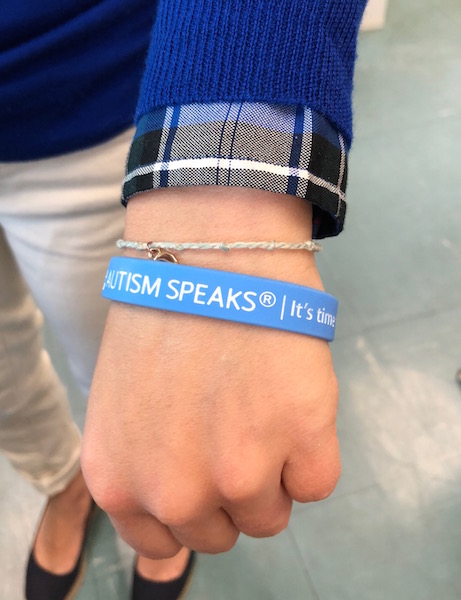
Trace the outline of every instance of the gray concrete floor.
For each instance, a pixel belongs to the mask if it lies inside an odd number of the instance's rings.
[[[229,555],[200,557],[188,600],[457,600],[461,599],[461,390],[453,378],[461,362],[461,174],[459,145],[461,137],[461,3],[457,0],[391,0],[387,26],[383,32],[361,34],[355,88],[356,135],[350,162],[349,209],[346,231],[338,239],[326,241],[319,262],[326,289],[340,299],[338,333],[332,348],[341,390],[339,429],[343,460],[343,476],[333,497],[316,505],[296,505],[288,530],[272,540],[242,539]],[[27,550],[44,500],[16,475],[5,461],[0,462],[0,600],[22,600],[22,579]],[[132,554],[116,537],[105,517],[100,516],[91,541],[89,572],[78,600],[127,600]],[[78,421],[84,419],[81,400],[69,380],[71,401]],[[48,344],[68,382],[53,339],[47,334]]]

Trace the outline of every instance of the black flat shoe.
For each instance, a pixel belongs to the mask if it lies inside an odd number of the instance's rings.
[[[84,551],[89,529],[96,512],[96,504],[92,501],[88,516],[86,521],[84,534],[78,558],[73,569],[67,573],[60,575],[54,574],[46,570],[39,565],[36,560],[34,554],[35,540],[29,557],[26,574],[26,600],[72,600],[77,592],[83,580],[85,569],[85,562]]]
[[[196,559],[196,553],[192,551],[184,571],[180,577],[171,581],[161,582],[152,581],[144,578],[138,572],[136,568],[134,570],[131,600],[180,600],[184,598],[191,579]]]

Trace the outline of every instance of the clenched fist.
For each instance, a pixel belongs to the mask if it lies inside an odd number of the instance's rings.
[[[176,554],[183,545],[204,552],[217,553],[233,547],[240,532],[257,537],[274,535],[287,526],[293,500],[304,502],[320,500],[332,492],[340,474],[340,463],[336,431],[337,386],[327,342],[304,335],[115,303],[111,306],[92,387],[85,429],[82,461],[85,477],[96,502],[107,511],[120,534],[139,553],[152,558],[165,558]],[[252,190],[203,189],[155,192],[130,201],[125,237],[145,241],[254,241],[258,240],[299,241],[310,238],[311,208],[305,201]],[[224,256],[218,252],[205,255],[190,251],[179,256],[181,263],[241,272],[322,288],[312,254],[290,252],[239,251]]]

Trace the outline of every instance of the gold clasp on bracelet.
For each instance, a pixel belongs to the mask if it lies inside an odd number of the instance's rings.
[[[179,262],[174,254],[168,251],[164,250],[160,248],[154,248],[149,245],[154,242],[149,242],[146,244],[147,248],[147,252],[149,259],[156,261],[160,261],[169,262],[177,264]]]

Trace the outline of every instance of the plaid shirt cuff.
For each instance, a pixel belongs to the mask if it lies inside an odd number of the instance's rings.
[[[337,235],[342,230],[346,210],[347,152],[343,137],[322,115],[307,107],[244,102],[236,103],[193,104],[161,108],[140,118],[128,158],[126,175],[123,186],[122,201],[125,205],[129,198],[138,193],[158,188],[206,185],[219,185],[256,188],[278,193],[294,195],[308,200],[314,207],[313,237],[318,238]]]

